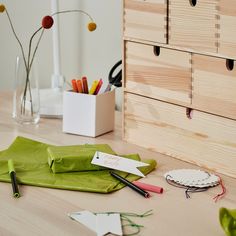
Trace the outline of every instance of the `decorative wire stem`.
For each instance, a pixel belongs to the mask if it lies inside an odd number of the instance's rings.
[[[20,47],[23,58],[26,71],[26,82],[23,97],[23,99],[21,103],[21,114],[25,114],[25,107],[26,97],[27,87],[29,86],[30,99],[31,107],[31,115],[33,115],[33,111],[32,98],[31,90],[29,80],[29,76],[30,70],[26,61],[24,50],[22,44],[19,39],[16,33],[10,16],[6,8],[6,12],[11,28],[13,33]],[[28,60],[29,62],[29,57]],[[30,55],[30,52],[29,53]]]
[[[29,71],[30,71],[34,58],[40,42],[43,35],[44,31],[43,27],[39,27],[41,28],[37,29],[31,37],[29,46],[28,61],[29,62],[31,62],[28,65]],[[93,22],[93,18],[86,12],[82,10],[67,10],[63,11],[59,11],[52,14],[51,16],[53,16],[61,14],[76,12],[82,13],[88,16],[91,21]],[[30,55],[31,51],[32,41],[35,35],[39,32],[41,31],[39,30],[42,30],[41,34],[37,43],[34,51],[33,54],[31,61],[30,60]]]
[[[29,72],[27,69],[26,74],[26,80],[23,96],[23,98],[21,102],[21,114],[24,114],[25,115],[26,98],[27,96],[26,97],[27,92],[27,88],[28,88],[30,99],[30,101],[29,99],[31,110],[30,108],[31,114],[32,117],[33,115],[33,102],[32,98],[31,87],[29,77]]]
[[[19,44],[19,46],[20,46],[23,58],[26,69],[27,71],[27,67],[25,55],[23,47],[14,29],[10,16],[7,10],[7,9],[5,10],[10,24],[11,28],[16,39]]]
[[[51,15],[52,16],[59,14],[69,13],[74,12],[79,12],[84,14],[88,16],[91,21],[94,22],[93,18],[86,12],[82,10],[63,10],[65,11],[60,11],[56,12]]]
[[[36,30],[33,34],[30,39],[28,51],[28,57],[26,61],[26,59],[24,49],[15,31],[12,21],[8,12],[6,8],[6,12],[11,28],[13,33],[20,47],[23,58],[26,71],[26,81],[24,90],[23,95],[23,99],[21,103],[21,114],[25,114],[25,111],[27,88],[29,89],[30,102],[31,106],[31,115],[33,115],[33,109],[31,88],[30,81],[30,73],[33,62],[38,48],[44,32],[44,28],[42,26]],[[59,11],[52,14],[51,16],[54,16],[60,14],[76,12],[82,13],[88,16],[91,21],[93,22],[93,18],[86,12],[82,10],[66,10],[62,11]],[[42,29],[42,31],[37,42],[31,58],[32,44],[34,38],[37,33],[41,31]]]
[[[28,57],[28,61],[27,66],[29,69],[30,72],[30,56],[31,52],[32,42],[34,37],[42,28],[41,26],[39,29],[35,31],[33,35],[31,36],[29,46]],[[37,44],[37,48],[34,50],[36,51],[38,47],[39,41]],[[33,59],[35,54],[34,52]],[[39,42],[41,39],[40,37],[40,39]]]

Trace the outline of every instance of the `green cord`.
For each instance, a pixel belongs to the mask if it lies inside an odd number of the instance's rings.
[[[124,212],[102,212],[108,214],[120,214],[121,220],[124,221],[129,222],[126,224],[122,224],[122,227],[123,229],[129,227],[135,228],[138,229],[134,232],[129,234],[122,234],[125,236],[131,236],[136,235],[140,233],[142,227],[145,227],[142,225],[137,224],[128,217],[139,217],[141,218],[149,216],[153,214],[153,210],[149,210],[141,214],[132,213]],[[102,214],[100,213],[94,213],[95,215],[98,214]]]
[[[143,213],[143,214],[129,213],[121,213],[122,215],[134,217],[142,217],[140,218],[145,217],[152,215],[154,213],[152,211],[154,210],[149,210]]]
[[[141,229],[139,228],[144,227],[143,225],[139,225],[134,222],[126,216],[125,216],[121,214],[121,219],[124,221],[128,221],[128,224],[122,224],[122,227],[123,229],[127,227],[132,227],[137,229],[135,232],[127,234],[123,234],[124,236],[128,236],[137,235],[139,232],[140,234]]]

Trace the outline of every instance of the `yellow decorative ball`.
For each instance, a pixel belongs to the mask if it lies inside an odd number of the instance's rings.
[[[5,11],[5,6],[2,4],[0,4],[0,11],[1,13]]]
[[[91,21],[88,25],[88,30],[91,31],[92,31],[96,30],[97,26],[96,23],[92,22]]]

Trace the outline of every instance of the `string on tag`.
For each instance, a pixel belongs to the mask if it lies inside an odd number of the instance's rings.
[[[192,169],[178,169],[176,170],[172,170],[168,172],[164,175],[167,182],[169,184],[176,187],[186,189],[185,191],[185,195],[187,199],[190,198],[189,192],[193,192],[191,193],[198,192],[202,192],[207,190],[220,184],[222,191],[218,194],[212,199],[216,202],[222,198],[225,194],[226,192],[226,188],[223,183],[222,178],[218,175],[204,171],[200,170]]]
[[[152,215],[154,213],[152,211],[154,210],[149,210],[147,211],[142,214],[130,213],[119,213],[126,216],[137,217],[142,217],[140,218],[145,217]]]
[[[136,228],[136,231],[132,233],[128,234],[122,234],[125,236],[129,236],[136,235],[140,233],[142,227],[145,227],[142,225],[137,224],[126,216],[125,216],[121,214],[121,218],[123,221],[127,221],[129,223],[125,224],[122,224],[122,227],[123,229],[127,227],[131,227]]]
[[[222,192],[216,195],[213,199],[214,201],[215,199],[215,203],[216,202],[222,198],[223,198],[226,192],[226,187],[224,185],[223,181],[221,177],[217,175],[218,176],[220,180],[219,179],[219,183],[222,189]]]
[[[186,191],[185,192],[186,198],[190,198],[190,197],[189,193],[192,192],[190,193],[201,192],[207,191],[210,187],[199,188],[197,187],[187,187]]]
[[[172,177],[169,175],[167,175],[165,179],[166,179],[167,183],[175,187],[186,189],[185,191],[185,195],[187,199],[190,198],[189,192],[190,193],[201,192],[206,191],[211,187],[206,187],[202,188],[194,187],[185,186],[177,183],[173,181],[168,179],[168,177]]]
[[[122,212],[102,212],[108,214],[120,214],[121,220],[124,222],[128,222],[126,223],[122,223],[122,227],[123,229],[129,227],[137,229],[133,232],[128,234],[123,234],[123,236],[129,236],[136,235],[140,233],[142,227],[144,227],[143,225],[137,224],[132,220],[128,217],[139,217],[141,218],[149,216],[153,214],[153,210],[149,210],[141,214],[134,213]],[[98,213],[93,213],[96,214],[100,214]]]

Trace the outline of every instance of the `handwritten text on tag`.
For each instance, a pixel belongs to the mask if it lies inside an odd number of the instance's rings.
[[[138,161],[133,160],[126,158],[101,152],[99,152],[97,151],[94,156],[91,163],[97,165],[105,167],[122,171],[130,173],[143,177],[145,177],[137,168],[137,167],[148,166],[149,164]]]

